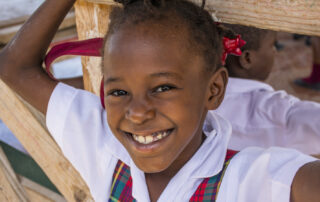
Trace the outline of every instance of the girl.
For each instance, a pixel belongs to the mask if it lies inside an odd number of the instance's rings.
[[[208,12],[188,1],[157,0],[131,0],[119,1],[123,6],[113,10],[110,24],[103,49],[104,101],[107,110],[103,110],[98,97],[87,92],[79,90],[50,79],[41,68],[42,60],[53,36],[63,18],[76,0],[47,0],[35,13],[0,55],[0,74],[2,79],[29,102],[46,115],[48,129],[62,149],[64,153],[78,170],[87,183],[96,201],[241,201],[315,201],[319,199],[320,163],[313,158],[294,151],[277,148],[266,150],[255,148],[249,148],[237,153],[226,150],[231,131],[230,123],[215,114],[207,114],[208,110],[216,109],[222,101],[228,77],[225,68],[221,68],[222,46],[221,42],[223,31],[213,20]]]

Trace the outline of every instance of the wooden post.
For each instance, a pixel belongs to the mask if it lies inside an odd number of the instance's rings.
[[[0,197],[0,201],[15,201],[28,202],[30,201],[24,189],[20,184],[18,181],[17,177],[14,172],[1,147],[0,148]]]
[[[61,151],[49,134],[44,125],[43,116],[35,116],[25,104],[15,94],[4,82],[0,80],[0,117],[8,127],[15,135],[34,159],[44,171],[50,179],[64,196],[69,201],[93,201],[87,186],[78,173],[63,155]]]
[[[75,5],[76,21],[78,36],[80,40],[97,37],[102,37],[106,34],[108,27],[109,19],[109,15],[111,10],[111,6],[109,5],[98,4],[84,1],[85,0],[78,0]],[[82,57],[83,72],[83,76],[85,89],[97,94],[99,93],[100,84],[102,76],[101,75],[101,58],[95,57]]]

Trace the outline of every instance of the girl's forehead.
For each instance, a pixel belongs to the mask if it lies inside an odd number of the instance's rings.
[[[176,31],[163,29],[163,26],[154,26],[150,27],[144,26],[140,26],[132,29],[124,29],[120,30],[116,33],[110,36],[106,44],[104,54],[104,61],[109,62],[114,62],[119,60],[123,63],[125,59],[131,59],[133,63],[137,59],[143,58],[147,61],[152,59],[154,63],[155,62],[180,62],[187,61],[192,54],[190,54],[190,49],[188,49],[187,41],[184,33]]]
[[[200,69],[203,65],[201,64],[202,58],[193,53],[188,47],[184,38],[183,33],[179,34],[178,32],[167,31],[159,28],[162,28],[155,26],[153,27],[148,27],[140,29],[135,29],[131,30],[127,29],[122,30],[112,35],[107,41],[104,53],[104,59],[103,66],[105,75],[116,74],[122,75],[129,72],[133,74],[137,74],[136,72],[148,73],[153,73],[162,71],[180,72],[188,71],[195,66],[196,70]]]

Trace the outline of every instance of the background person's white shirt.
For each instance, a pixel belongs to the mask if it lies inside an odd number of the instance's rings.
[[[113,173],[118,159],[129,165],[133,182],[133,197],[140,202],[146,202],[150,201],[144,173],[136,167],[126,150],[113,135],[106,122],[106,113],[102,108],[98,97],[86,91],[76,89],[66,85],[59,83],[52,94],[48,106],[46,121],[49,130],[65,155],[79,172],[88,185],[93,197],[97,202],[108,201],[110,194]],[[249,148],[237,154],[231,161],[222,182],[217,202],[271,202],[289,202],[291,183],[296,172],[302,165],[315,159],[293,150],[274,148],[267,150],[256,148]],[[162,202],[175,201],[188,201],[204,178],[214,176],[222,169],[228,143],[231,133],[231,127],[228,121],[213,113],[209,113],[203,128],[207,138],[197,152],[171,180],[161,195],[158,201]]]
[[[276,91],[269,85],[265,83],[253,80],[233,78],[229,78],[229,82],[226,90],[226,94],[221,106],[215,112],[231,122],[232,128],[232,134],[229,145],[229,148],[236,150],[241,150],[249,146],[257,146],[267,148],[271,146],[276,146],[292,148],[308,154],[320,154],[320,104],[315,102],[307,101],[302,101],[295,97],[287,94],[285,91]]]

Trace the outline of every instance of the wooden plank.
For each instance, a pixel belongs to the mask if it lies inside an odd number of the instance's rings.
[[[0,29],[2,28],[9,27],[15,25],[24,23],[28,18],[30,16],[26,15],[24,16],[22,16],[7,20],[0,21]]]
[[[30,199],[30,201],[35,202],[54,202],[53,200],[49,199],[33,190],[34,189],[30,189],[27,187],[25,187],[25,189]]]
[[[4,44],[8,43],[17,32],[18,31],[19,31],[22,26],[24,22],[23,19],[16,19],[23,21],[20,23],[14,23],[14,20],[12,20],[11,24],[8,22],[2,22],[4,23],[8,23],[9,25],[4,27],[4,24],[3,24],[1,29],[0,30],[0,44]],[[76,13],[72,12],[68,14],[62,23],[59,28],[60,31],[71,27],[75,26],[75,14]],[[24,18],[25,21],[29,16],[26,16]]]
[[[55,202],[66,202],[66,200],[60,195],[30,180],[29,179],[22,176],[18,176],[19,180],[21,184],[29,195],[30,201],[35,202],[44,202],[48,201]]]
[[[0,117],[8,127],[14,134],[33,158],[39,165],[68,201],[93,201],[87,186],[78,173],[63,155],[59,148],[53,140],[44,126],[43,120],[40,124],[39,120],[44,118],[40,116],[36,118],[29,110],[26,106],[4,82],[0,80]]]
[[[6,156],[1,147],[0,148],[0,197],[0,201],[15,201],[26,202],[30,201],[24,189],[20,184]]]
[[[111,9],[111,5],[96,4],[84,1],[85,0],[78,0],[75,5],[76,21],[78,36],[80,40],[97,37],[103,37],[107,31],[108,27],[108,23],[109,16]],[[86,89],[96,94],[99,94],[100,82],[102,77],[101,74],[101,58],[91,57],[82,57],[84,85]]]
[[[282,31],[310,35],[315,35],[320,36],[320,0],[207,0],[206,7],[217,21],[234,24],[239,24],[278,31]],[[88,1],[103,4],[115,4],[110,0],[86,0]],[[201,5],[202,0],[191,0]]]
[[[0,201],[19,201],[20,199],[18,195],[15,192],[10,183],[10,182],[7,178],[7,176],[4,169],[0,165]]]

